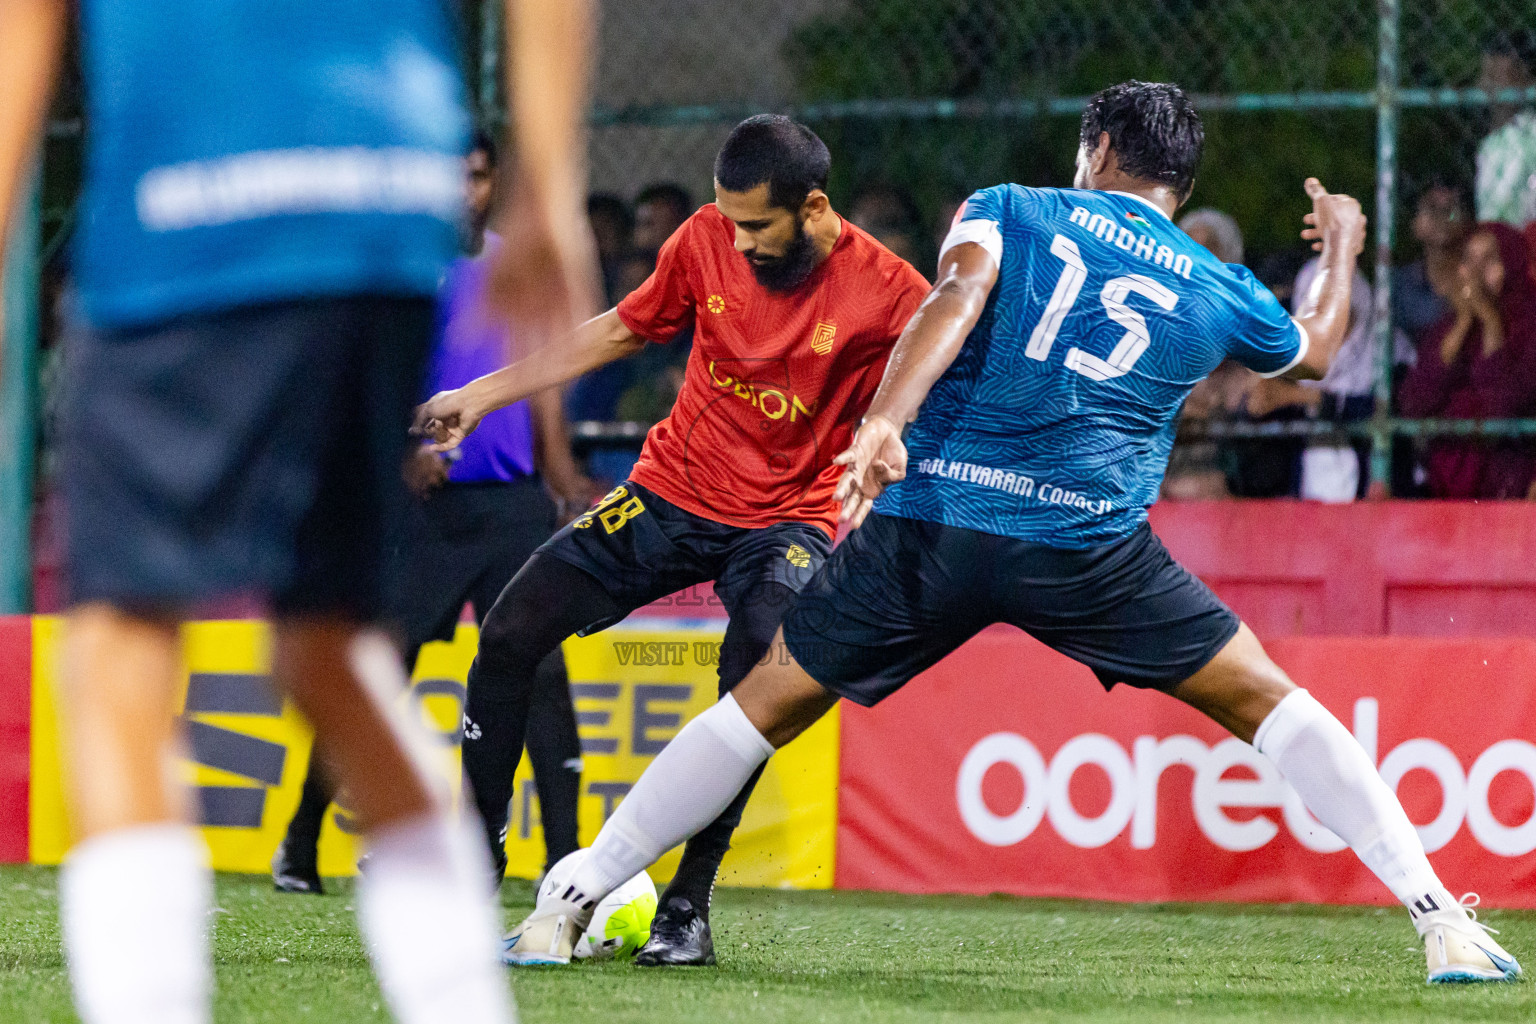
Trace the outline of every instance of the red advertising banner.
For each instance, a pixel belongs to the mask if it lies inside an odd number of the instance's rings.
[[[24,863],[28,860],[32,660],[32,622],[28,616],[0,617],[0,863]]]
[[[1334,835],[1316,824],[1267,759],[1171,697],[1121,686],[1106,694],[1091,672],[1007,627],[986,631],[876,709],[844,709],[836,886],[909,892],[1006,893],[1131,901],[1206,900],[1390,904],[1391,896]],[[1268,644],[1274,659],[1350,727],[1398,793],[1449,889],[1479,892],[1489,905],[1536,908],[1536,715],[1536,639],[1295,638]]]

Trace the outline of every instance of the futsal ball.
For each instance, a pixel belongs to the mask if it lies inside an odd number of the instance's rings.
[[[643,870],[599,901],[587,930],[575,945],[574,954],[577,959],[600,960],[631,956],[647,941],[657,906],[655,886],[648,874]],[[540,888],[540,898],[558,896],[567,886],[588,850],[580,849],[564,857],[551,868]]]

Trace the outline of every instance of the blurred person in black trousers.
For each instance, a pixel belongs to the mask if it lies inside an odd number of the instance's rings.
[[[575,467],[557,391],[548,391],[493,414],[450,462],[420,446],[409,454],[402,472],[414,498],[394,567],[395,619],[402,632],[407,671],[413,671],[422,644],[452,639],[465,602],[473,607],[477,624],[484,619],[505,584],[560,524],[589,505],[595,489]],[[481,133],[466,159],[468,212],[463,257],[450,268],[439,297],[436,336],[426,394],[458,386],[504,365],[509,355],[507,329],[485,317],[483,298],[488,268],[501,239],[486,230],[493,201],[497,159],[493,141]],[[583,762],[562,652],[557,648],[539,665],[527,743],[540,803],[548,866],[577,848],[577,806]],[[320,894],[317,845],[326,810],[337,794],[318,752],[312,756],[299,805],[273,860],[273,883],[279,891]]]

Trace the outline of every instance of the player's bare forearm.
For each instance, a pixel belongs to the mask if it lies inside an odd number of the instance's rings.
[[[470,382],[463,389],[466,405],[481,417],[490,412],[513,404],[539,392],[559,386],[605,364],[634,353],[647,343],[625,326],[614,309],[583,323],[565,342],[548,345],[502,369]]]
[[[56,71],[65,26],[66,10],[65,0],[0,0],[0,269],[3,269],[4,245],[23,176],[27,173],[46,112]]]
[[[1307,332],[1309,344],[1306,355],[1286,376],[1291,379],[1322,379],[1349,331],[1350,303],[1356,260],[1363,248],[1366,221],[1357,201],[1348,196],[1328,194],[1316,179],[1307,179],[1307,191],[1315,206],[1305,220],[1309,226],[1301,235],[1321,250],[1319,271],[1298,312],[1297,320]]]
[[[584,119],[593,40],[592,0],[506,0],[508,34],[508,94],[512,100],[511,120],[516,140],[516,163],[519,182],[559,208],[578,208],[585,197],[579,194],[585,183]]]
[[[932,387],[953,362],[982,313],[999,271],[993,257],[977,243],[963,243],[947,251],[940,265],[938,282],[916,311],[894,346],[880,385],[866,413],[866,419],[880,416],[899,426],[913,420]]]

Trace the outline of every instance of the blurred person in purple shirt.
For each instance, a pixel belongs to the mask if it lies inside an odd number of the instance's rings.
[[[481,623],[506,583],[556,527],[590,504],[596,488],[581,474],[572,456],[559,394],[553,390],[487,415],[474,435],[445,458],[418,446],[408,455],[402,473],[416,498],[394,562],[395,619],[402,634],[407,666],[411,671],[423,643],[452,639],[466,602]],[[504,367],[509,357],[510,330],[488,315],[484,297],[491,261],[502,241],[486,229],[493,202],[497,159],[493,141],[481,132],[466,159],[467,209],[463,256],[450,266],[439,293],[435,343],[423,398]],[[528,751],[534,770],[549,865],[577,848],[577,803],[580,789],[581,751],[563,655],[557,648],[540,666],[530,712]],[[322,767],[312,758],[299,805],[273,861],[274,884],[280,891],[321,894],[317,846],[326,811],[337,793]]]

